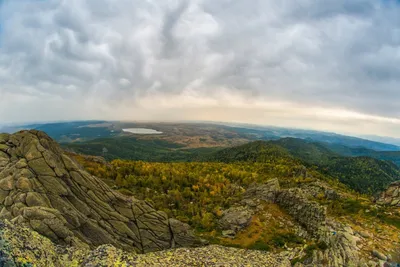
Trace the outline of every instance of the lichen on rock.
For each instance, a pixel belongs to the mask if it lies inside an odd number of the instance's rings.
[[[69,245],[77,244],[77,240],[88,245],[93,248],[105,244],[110,244],[118,248],[130,251],[145,252],[161,250],[181,246],[195,246],[201,244],[200,240],[194,236],[189,226],[167,217],[165,213],[157,211],[146,203],[123,195],[110,189],[104,182],[86,172],[72,159],[67,156],[54,141],[43,132],[33,130],[19,132],[12,135],[0,135],[1,150],[0,155],[0,220],[6,219],[21,223],[60,244]]]

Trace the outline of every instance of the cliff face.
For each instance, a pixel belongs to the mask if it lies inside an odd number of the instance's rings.
[[[60,244],[96,247],[103,244],[111,244],[118,248],[140,252],[147,252],[182,246],[194,246],[200,243],[193,235],[188,225],[167,217],[165,213],[156,210],[148,203],[124,196],[112,190],[99,179],[89,174],[64,153],[57,144],[42,131],[22,131],[12,135],[0,134],[0,220],[8,219],[15,223],[22,224]]]

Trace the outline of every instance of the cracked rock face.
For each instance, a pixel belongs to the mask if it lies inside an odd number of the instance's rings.
[[[112,190],[99,179],[89,174],[64,153],[57,144],[43,132],[33,130],[22,131],[12,135],[0,134],[0,220],[8,219],[15,223],[23,224],[58,243],[71,245],[84,244],[94,247],[104,244],[111,244],[118,248],[140,252],[147,252],[182,246],[194,246],[201,243],[193,236],[190,228],[185,224],[173,219],[169,219],[165,213],[156,210],[146,202],[122,195]]]

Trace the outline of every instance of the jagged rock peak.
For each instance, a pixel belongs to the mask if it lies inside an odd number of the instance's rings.
[[[168,218],[165,213],[154,209],[149,203],[125,196],[112,190],[98,178],[91,175],[64,153],[57,143],[44,133],[36,130],[31,130],[11,134],[0,134],[0,220],[9,220],[14,223],[23,224],[58,243],[70,245],[87,245],[93,248],[103,244],[111,244],[119,248],[141,252],[147,252],[182,246],[194,246],[200,244],[199,240],[195,238],[189,226],[174,219]]]

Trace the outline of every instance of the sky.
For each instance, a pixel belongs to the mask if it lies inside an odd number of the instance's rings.
[[[98,119],[111,120],[153,120],[158,121],[195,120],[239,122],[333,131],[341,133],[366,134],[400,137],[400,2],[388,0],[197,0],[0,0],[0,124],[39,121]]]

